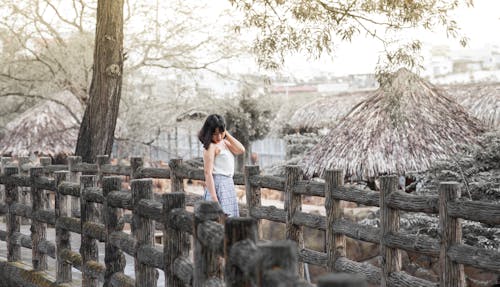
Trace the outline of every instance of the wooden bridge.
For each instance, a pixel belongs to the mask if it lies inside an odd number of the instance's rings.
[[[200,196],[184,192],[184,179],[204,180],[203,170],[190,168],[179,160],[172,160],[167,168],[146,168],[141,158],[131,158],[130,166],[110,165],[108,156],[100,156],[95,164],[81,162],[80,157],[69,157],[67,165],[52,165],[49,158],[42,158],[38,167],[30,167],[23,158],[14,166],[9,158],[1,158],[0,184],[5,188],[3,199],[0,203],[0,213],[5,214],[7,230],[0,232],[0,238],[8,243],[7,261],[0,261],[0,280],[9,286],[71,286],[72,279],[71,266],[82,271],[82,286],[98,286],[101,281],[106,286],[156,286],[158,269],[164,272],[166,286],[311,286],[302,279],[303,263],[325,266],[329,272],[357,273],[363,276],[326,275],[318,281],[318,286],[365,286],[364,279],[381,286],[465,286],[463,264],[500,273],[500,252],[463,245],[460,220],[465,219],[495,225],[500,225],[500,205],[483,202],[461,201],[458,182],[441,182],[439,196],[412,196],[397,191],[397,178],[393,176],[382,177],[380,193],[344,186],[342,170],[326,170],[325,183],[301,180],[301,169],[296,166],[287,166],[285,178],[260,175],[258,166],[246,166],[244,174],[234,174],[235,185],[245,185],[247,204],[242,209],[242,218],[225,218],[217,203],[202,201]],[[440,222],[440,240],[422,236],[406,234],[399,230],[399,210],[438,214]],[[401,270],[401,250],[439,257],[441,270],[439,282],[431,282],[411,276]],[[365,226],[343,219],[340,201],[350,201],[369,206],[380,206],[380,228]],[[381,268],[350,260],[345,251],[346,237],[380,244]],[[259,233],[261,218],[286,224],[286,241],[264,242]],[[303,248],[303,226],[326,231],[326,253]],[[322,196],[326,199],[326,217],[302,212],[302,195]],[[260,188],[268,188],[285,192],[285,209],[261,205]],[[153,193],[152,178],[170,179],[172,192],[159,196]],[[32,265],[29,271],[19,263],[21,247],[32,249]],[[123,252],[134,257],[135,279],[123,274],[125,264]],[[47,256],[57,259],[56,279],[46,276]],[[81,233],[80,253],[71,251],[70,232]],[[30,205],[19,202],[19,188],[29,188],[32,199]],[[20,234],[20,217],[31,218],[31,234]],[[46,240],[46,224],[56,226],[56,243]],[[154,230],[163,230],[163,250],[154,245]],[[105,262],[99,262],[97,241],[105,242]],[[80,212],[70,210],[68,202],[80,198]],[[122,176],[130,177],[131,191],[121,189]],[[55,195],[55,208],[47,208],[47,192]],[[132,236],[122,230],[125,222],[131,223]],[[194,206],[194,212],[187,211],[186,206]],[[132,213],[124,214],[122,210],[128,210]]]

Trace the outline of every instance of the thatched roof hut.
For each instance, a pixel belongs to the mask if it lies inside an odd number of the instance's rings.
[[[500,83],[476,83],[478,84],[452,85],[444,86],[443,89],[453,97],[473,115],[483,122],[488,128],[500,130]]]
[[[431,163],[457,152],[460,144],[475,143],[477,135],[484,131],[483,125],[476,119],[472,117],[456,102],[443,94],[434,86],[405,69],[401,69],[393,75],[371,96],[353,108],[346,117],[311,149],[300,163],[308,176],[321,175],[325,169],[338,168],[344,169],[350,175],[365,179],[385,173],[403,173],[407,171],[422,171],[428,169]]]
[[[0,154],[10,154],[20,156],[27,156],[34,152],[50,156],[74,154],[78,134],[79,122],[83,114],[83,108],[74,95],[67,91],[65,91],[51,96],[54,101],[47,100],[38,105],[27,110],[11,122],[6,125],[7,131],[6,135],[0,142]]]
[[[357,104],[366,98],[372,91],[359,91],[361,92],[344,93],[320,98],[305,105],[296,111],[292,116],[288,122],[288,130],[293,130],[303,132],[313,132],[323,128],[331,128],[335,126],[340,119],[344,116]]]

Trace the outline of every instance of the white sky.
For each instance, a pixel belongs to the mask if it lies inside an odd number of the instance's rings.
[[[284,70],[285,75],[288,71],[294,74],[301,76],[306,76],[323,72],[332,72],[337,75],[364,73],[373,73],[378,59],[378,52],[382,51],[382,46],[375,40],[360,36],[349,43],[344,43],[339,45],[334,56],[325,56],[320,61],[316,60],[308,60],[306,56],[296,55],[287,59],[287,64]],[[475,0],[473,8],[460,8],[455,13],[457,22],[466,36],[470,39],[468,47],[462,48],[457,39],[447,39],[445,32],[430,32],[414,31],[412,34],[422,40],[424,45],[424,50],[432,45],[449,45],[453,50],[457,49],[469,49],[481,48],[489,44],[495,44],[500,46],[500,0]]]

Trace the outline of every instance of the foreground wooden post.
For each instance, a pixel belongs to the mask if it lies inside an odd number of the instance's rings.
[[[328,272],[335,272],[335,262],[339,257],[346,256],[346,237],[342,234],[335,233],[334,226],[335,223],[342,219],[343,215],[343,209],[341,205],[341,201],[334,198],[334,191],[343,185],[343,170],[338,169],[334,170],[325,170],[325,205],[327,221],[326,236],[327,269]]]
[[[131,172],[130,179],[137,179],[138,177],[139,169],[143,167],[143,159],[140,157],[131,157],[130,161],[131,167]]]
[[[71,264],[62,259],[61,255],[64,250],[71,250],[70,232],[64,229],[57,227],[57,221],[62,217],[66,217],[70,216],[70,211],[68,207],[68,203],[67,196],[60,193],[58,187],[55,194],[55,198],[56,234],[56,281],[58,283],[70,283],[72,280],[72,275]],[[56,186],[57,187],[64,181],[69,177],[69,171],[58,171],[54,173]]]
[[[170,220],[170,214],[175,208],[185,209],[185,194],[181,192],[176,192],[174,193],[168,193],[164,194],[163,210],[164,214],[164,229],[163,233],[164,243],[164,255],[165,269],[164,267],[166,286],[177,287],[181,287],[185,285],[180,279],[175,276],[174,267],[174,263],[176,259],[182,256],[188,256],[189,250],[186,245],[186,239],[189,243],[189,237],[183,232],[172,227],[173,223]]]
[[[261,257],[258,266],[260,276],[259,281],[262,284],[258,286],[293,286],[299,280],[298,267],[298,260],[297,256],[298,252],[296,242],[289,240],[282,241],[276,241],[269,243],[259,245]]]
[[[296,242],[299,249],[303,246],[303,228],[299,225],[293,224],[293,218],[296,212],[301,212],[302,208],[301,195],[294,193],[294,189],[297,183],[301,177],[301,170],[299,166],[286,166],[285,172],[286,176],[285,187],[285,199],[286,221],[286,239]],[[302,279],[304,275],[304,267],[301,262],[298,266],[298,274]]]
[[[7,258],[9,262],[20,261],[21,259],[21,253],[20,246],[14,240],[14,233],[20,233],[20,220],[17,216],[12,213],[12,206],[18,202],[19,198],[19,194],[17,186],[13,184],[9,183],[5,185],[5,191],[6,203],[8,206],[8,212],[6,215],[6,228],[7,233],[6,237],[7,247]],[[18,167],[8,166],[4,168],[4,176],[11,176],[19,173]]]
[[[46,197],[46,205],[44,208],[48,210],[52,208],[52,203],[50,193],[51,195],[51,192],[47,190],[46,192],[44,189],[43,194],[43,196]],[[46,167],[52,164],[52,158],[48,157],[40,157],[40,164],[42,167]],[[44,172],[43,174],[44,176],[48,176],[51,174],[48,172]]]
[[[47,270],[47,255],[39,251],[39,245],[46,240],[46,223],[39,221],[36,215],[38,211],[43,211],[45,204],[46,206],[45,199],[46,199],[43,195],[43,190],[36,188],[35,183],[36,179],[42,175],[43,169],[40,167],[36,167],[34,168],[30,168],[31,194],[32,208],[31,232],[32,246],[32,265],[34,271],[43,271]]]
[[[136,179],[131,181],[132,200],[134,208],[132,220],[132,232],[137,242],[138,249],[142,246],[154,246],[154,236],[155,228],[153,220],[145,218],[137,214],[138,204],[141,199],[153,200],[153,194],[152,179]],[[136,255],[135,258],[135,282],[137,287],[156,287],[157,281],[157,272],[155,268],[139,262]]]
[[[259,166],[245,166],[244,171],[246,198],[248,210],[248,217],[252,217],[252,209],[256,208],[261,206],[261,190],[259,186],[255,186],[250,183],[250,177],[260,174]],[[258,238],[262,238],[262,233],[261,220],[256,220],[257,227],[258,233]]]
[[[120,190],[121,186],[121,176],[104,176],[102,183],[102,188],[104,199],[103,207],[104,209],[104,215],[106,230],[105,255],[105,265],[106,267],[104,279],[104,287],[110,287],[113,274],[119,272],[123,273],[126,263],[125,257],[122,251],[111,242],[110,237],[113,232],[122,230],[122,228],[119,224],[120,210],[109,205],[107,199],[110,192]]]
[[[12,159],[9,157],[0,157],[0,174],[3,174],[6,166],[11,163]],[[6,198],[5,189],[4,190],[2,186],[0,186],[0,200],[1,202],[5,202]]]
[[[93,278],[85,267],[87,263],[91,261],[98,262],[98,245],[96,240],[89,236],[84,234],[85,224],[89,222],[97,222],[99,218],[98,212],[95,203],[85,201],[85,194],[89,191],[85,188],[92,187],[96,187],[96,176],[90,175],[82,175],[80,178],[80,212],[81,228],[82,232],[81,237],[80,253],[82,256],[82,278],[82,287],[89,287],[98,286],[98,282],[97,278]]]
[[[381,286],[389,286],[388,280],[391,273],[401,271],[402,263],[401,253],[399,249],[395,248],[390,248],[385,245],[385,237],[391,234],[396,234],[399,230],[399,225],[400,221],[399,210],[390,208],[386,203],[387,199],[391,193],[396,192],[398,187],[398,177],[393,175],[391,176],[381,176],[380,207],[380,223],[381,229],[380,248],[382,261]]]
[[[75,183],[78,183],[81,173],[74,170],[77,165],[82,163],[82,158],[79,156],[69,156],[68,159],[68,168],[70,172],[69,176],[68,181]],[[80,205],[79,198],[74,196],[71,196],[71,217],[80,217],[80,209],[79,211]]]
[[[184,192],[184,189],[183,178],[178,176],[175,171],[182,163],[182,159],[171,159],[169,162],[170,174],[171,188],[171,192]]]
[[[238,268],[230,255],[233,245],[243,240],[247,239],[255,243],[258,241],[258,233],[256,220],[251,218],[228,218],[225,223],[224,255],[226,264],[225,267],[225,281],[227,287],[240,287],[251,286],[251,278],[246,277],[244,273]],[[251,254],[246,254],[245,258],[250,258]]]
[[[356,274],[338,273],[334,274],[330,274],[324,275],[318,278],[317,287],[364,287],[368,286],[366,279],[364,276]]]
[[[110,161],[110,157],[107,155],[98,155],[96,159],[98,173],[97,171],[97,179],[96,186],[102,186],[102,182],[104,175],[103,170],[102,172],[103,167],[105,164],[109,164]]]
[[[217,253],[209,248],[203,245],[198,238],[198,226],[204,222],[209,220],[216,221],[221,221],[223,214],[223,212],[220,206],[217,202],[207,201],[200,201],[195,204],[195,214],[193,235],[194,245],[194,264],[193,283],[193,287],[204,287],[209,279],[214,278],[221,278],[221,268]]]
[[[439,286],[448,287],[448,286],[459,287],[466,286],[463,265],[457,263],[451,260],[447,255],[447,250],[452,246],[456,244],[460,244],[462,240],[462,234],[461,219],[452,217],[448,213],[448,203],[452,202],[460,197],[460,192],[459,183],[455,182],[442,182],[439,187],[439,213],[441,246],[440,251],[440,282]]]

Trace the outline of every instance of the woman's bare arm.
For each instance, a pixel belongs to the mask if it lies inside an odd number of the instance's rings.
[[[233,154],[238,155],[245,153],[245,149],[243,145],[236,139],[226,131],[225,130],[226,137],[225,142],[226,140],[226,144],[229,149]]]

